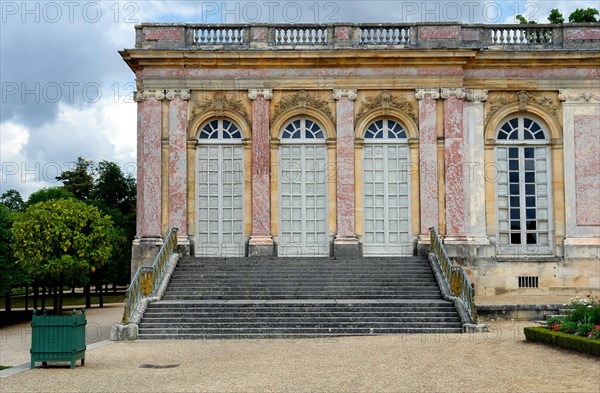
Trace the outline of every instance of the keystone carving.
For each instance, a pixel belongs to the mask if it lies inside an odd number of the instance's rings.
[[[487,125],[489,121],[498,110],[507,105],[515,103],[518,103],[519,110],[527,110],[529,104],[535,104],[543,108],[560,123],[559,106],[555,99],[544,96],[542,92],[534,92],[520,91],[515,93],[500,93],[494,94],[494,97],[488,101],[489,105],[490,105],[485,118],[485,125]]]
[[[250,123],[249,117],[244,108],[242,101],[229,97],[224,92],[215,92],[212,98],[206,98],[196,105],[192,112],[195,117],[210,111],[214,111],[217,116],[223,116],[225,110],[236,112],[240,115],[249,123]]]

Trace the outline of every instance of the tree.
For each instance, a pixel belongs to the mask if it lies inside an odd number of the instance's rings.
[[[40,202],[44,202],[52,200],[67,199],[71,199],[75,198],[74,195],[61,186],[62,187],[55,187],[43,188],[31,194],[26,202],[26,206],[28,207]]]
[[[24,202],[20,194],[17,190],[13,189],[9,189],[4,193],[0,197],[0,201],[5,207],[11,211],[20,211],[24,206]]]
[[[20,266],[16,264],[11,247],[11,230],[15,213],[10,211],[3,203],[0,203],[0,294],[5,294],[5,310],[10,312],[11,306],[11,291],[13,288],[25,285],[29,285],[29,279],[25,272]]]
[[[598,21],[596,17],[600,12],[596,9],[592,8],[582,9],[577,8],[576,10],[572,12],[569,16],[569,23],[592,23]]]
[[[515,17],[519,23],[520,24],[537,24],[537,22],[535,21],[529,21],[524,17],[521,15],[519,14],[515,16]]]
[[[94,200],[100,202],[108,207],[117,209],[126,214],[135,210],[136,198],[136,184],[135,179],[131,176],[125,176],[118,165],[116,163],[107,161],[101,161],[98,165],[98,176],[93,189],[92,196]]]
[[[32,276],[58,287],[59,294],[55,309],[60,313],[62,309],[62,288],[66,280],[80,274],[89,274],[107,263],[111,255],[113,230],[111,218],[103,214],[95,207],[74,199],[61,199],[38,203],[27,208],[14,222],[12,231],[13,239],[12,249],[17,262]]]
[[[548,21],[553,24],[560,24],[564,23],[564,18],[562,14],[557,8],[551,10],[550,14],[548,17]]]
[[[77,198],[83,201],[87,201],[91,196],[94,186],[94,170],[95,170],[93,161],[78,157],[74,170],[61,172],[61,175],[56,177],[56,179],[63,182],[65,189],[73,194]]]

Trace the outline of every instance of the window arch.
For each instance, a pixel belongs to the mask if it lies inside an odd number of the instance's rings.
[[[387,119],[381,119],[372,122],[366,129],[364,136],[365,141],[380,140],[385,140],[390,142],[397,139],[407,139],[407,134],[404,128],[400,124],[393,120]]]
[[[205,124],[200,130],[198,137],[200,142],[219,140],[221,144],[223,141],[230,140],[234,141],[237,140],[241,140],[242,136],[240,129],[235,123],[227,119],[215,119]]]
[[[281,135],[281,142],[301,143],[314,142],[322,143],[325,138],[325,133],[319,124],[309,119],[303,118],[298,118],[288,123],[283,129]]]
[[[551,254],[551,191],[549,153],[547,131],[542,122],[528,114],[512,115],[503,121],[496,131],[496,142],[495,157],[498,174],[496,186],[497,204],[497,237],[500,253],[539,254]]]

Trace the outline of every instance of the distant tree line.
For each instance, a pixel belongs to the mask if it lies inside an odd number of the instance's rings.
[[[56,178],[64,185],[41,189],[33,193],[24,201],[18,191],[11,189],[0,195],[0,294],[5,294],[5,311],[11,311],[11,295],[14,288],[25,288],[26,304],[31,288],[34,308],[46,306],[46,296],[52,296],[55,310],[62,310],[63,287],[83,287],[86,297],[86,307],[91,306],[91,285],[95,286],[102,307],[104,292],[111,283],[114,291],[119,284],[128,284],[130,277],[131,243],[135,234],[136,180],[130,175],[125,175],[115,162],[103,161],[97,164],[80,156],[72,170],[63,172]]]
[[[568,23],[591,23],[598,22],[599,10],[592,8],[582,9],[578,8],[570,14],[568,18]],[[566,22],[562,14],[557,8],[551,10],[550,14],[547,18],[550,23],[555,24],[561,24]],[[537,24],[537,21],[529,21],[521,15],[516,16],[517,21],[521,24]]]

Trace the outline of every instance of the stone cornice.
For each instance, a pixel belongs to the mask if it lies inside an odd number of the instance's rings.
[[[441,88],[440,91],[440,95],[442,99],[448,99],[450,95],[454,95],[458,98],[461,99],[465,97],[466,93],[464,88]]]
[[[417,100],[422,100],[426,95],[430,95],[434,100],[436,100],[440,98],[440,89],[416,89],[415,96]]]
[[[600,95],[588,90],[559,90],[559,94],[558,96],[559,100],[568,103],[581,103],[600,102]]]
[[[357,97],[357,90],[355,89],[334,89],[333,92],[333,97],[336,101],[337,100],[341,99],[343,97],[347,97],[349,100],[354,101]]]
[[[166,89],[166,91],[165,98],[168,100],[172,100],[176,97],[175,96],[179,95],[182,100],[186,101],[190,99],[191,98],[190,89]]]
[[[254,100],[258,98],[260,96],[264,97],[267,100],[271,100],[273,96],[273,90],[271,89],[251,89],[249,90],[248,91],[248,96],[250,100]]]
[[[137,91],[134,94],[134,101],[137,102],[146,101],[151,98],[153,98],[157,100],[163,100],[165,99],[165,95],[164,90],[160,89],[145,89]]]

